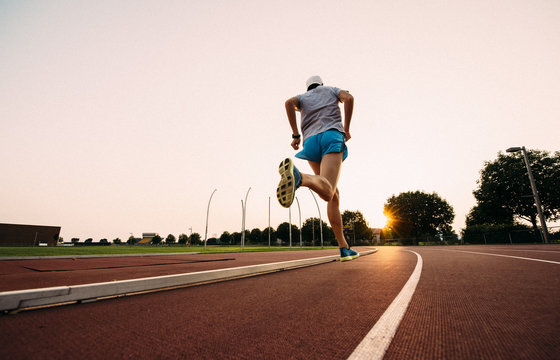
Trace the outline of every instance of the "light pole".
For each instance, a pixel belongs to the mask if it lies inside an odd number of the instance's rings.
[[[321,248],[323,248],[323,238],[322,225],[321,214],[319,206],[315,196],[312,190],[310,189],[309,189],[314,199],[317,206],[318,211],[319,215],[320,222],[319,224],[320,230]]]
[[[270,197],[269,195],[268,202],[268,247],[272,246],[271,245],[271,236],[270,219]]]
[[[292,239],[291,222],[291,205],[289,208],[289,244],[290,250],[292,247]]]
[[[532,172],[531,166],[530,166],[526,150],[524,146],[522,147],[511,147],[506,150],[506,152],[511,153],[522,151],[529,178],[532,191],[541,225],[542,230],[541,230],[545,243],[549,243],[548,238],[548,232],[546,224],[542,210],[542,207]]]
[[[206,220],[205,235],[204,246],[204,250],[206,250],[207,238],[208,223],[209,211],[210,203],[214,194],[217,190],[218,189],[214,189],[214,190],[211,195],[209,199],[208,205],[207,208],[207,215]]]
[[[297,197],[295,197],[298,206],[299,218],[299,222],[300,244],[300,249],[302,246],[302,236],[301,219],[301,213],[299,201]]]
[[[315,244],[314,239],[314,218],[312,218],[312,246],[314,247]]]
[[[241,201],[242,203],[242,231],[241,244],[242,250],[244,250],[245,236],[245,220],[246,212],[247,198],[249,193],[251,189],[251,186],[246,193],[245,202]]]

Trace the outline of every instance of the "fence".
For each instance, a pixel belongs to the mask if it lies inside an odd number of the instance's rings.
[[[541,231],[536,231],[533,229],[526,229],[522,230],[517,230],[498,232],[491,232],[476,234],[469,234],[469,236],[462,239],[465,244],[515,244],[538,243],[543,243],[545,242]],[[560,226],[555,226],[548,229],[548,238],[550,243],[560,243]]]
[[[544,239],[540,231],[536,231],[533,229],[525,229],[521,230],[503,231],[473,233],[469,233],[468,236],[461,238],[456,235],[440,236],[430,236],[415,238],[385,239],[380,240],[380,244],[391,245],[452,245],[475,244],[517,244],[544,243]],[[548,227],[549,233],[549,239],[550,243],[560,243],[560,226]]]

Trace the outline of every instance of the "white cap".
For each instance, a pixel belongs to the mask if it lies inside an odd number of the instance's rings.
[[[306,90],[310,86],[314,84],[315,84],[323,85],[323,82],[320,76],[316,75],[315,76],[311,76],[306,82]]]

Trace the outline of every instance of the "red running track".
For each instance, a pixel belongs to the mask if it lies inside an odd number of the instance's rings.
[[[332,263],[267,275],[170,291],[0,316],[0,358],[60,359],[64,358],[113,359],[129,358],[210,359],[346,359],[397,295],[416,265],[416,256],[402,248],[381,247],[377,253],[346,263]],[[557,300],[560,293],[560,246],[517,247],[494,248],[488,247],[417,247],[412,249],[422,256],[424,265],[418,286],[407,311],[386,354],[385,359],[560,359],[560,308]],[[557,263],[545,263],[521,259],[469,253],[464,251],[491,253],[550,260]]]
[[[338,254],[338,249],[316,251],[293,251],[221,254],[188,254],[155,256],[76,258],[25,260],[10,260],[0,261],[0,291],[20,290],[34,288],[76,285],[119,280],[125,280],[156,276],[160,276],[260,264],[334,255]]]

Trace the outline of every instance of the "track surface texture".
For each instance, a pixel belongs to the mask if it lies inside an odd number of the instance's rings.
[[[118,280],[126,280],[147,277],[169,275],[260,264],[318,257],[338,254],[338,250],[307,251],[295,251],[218,254],[191,254],[129,257],[68,258],[60,259],[18,260],[8,260],[0,261],[0,291],[21,290],[35,288],[76,285]]]
[[[417,256],[401,247],[379,247],[377,253],[344,263],[336,262],[248,278],[161,292],[38,310],[0,316],[0,358],[21,359],[59,359],[76,358],[99,359],[346,359],[383,314],[407,281],[417,262]],[[409,248],[422,256],[423,267],[419,282],[407,310],[385,355],[385,359],[560,359],[560,308],[558,300],[560,293],[560,245],[545,246],[458,246]],[[212,257],[237,259],[203,263],[207,266],[233,267],[241,265],[237,262],[238,254],[219,254]],[[71,270],[42,272],[31,270],[38,276],[45,274],[69,274]],[[257,261],[258,254],[243,254],[245,262]],[[185,264],[144,266],[139,268],[181,267]],[[282,261],[269,254],[265,262]],[[123,268],[117,268],[103,270],[119,273]],[[540,262],[521,258],[543,259],[550,262]],[[102,271],[81,269],[78,273]],[[507,255],[514,257],[493,256],[485,254]]]

